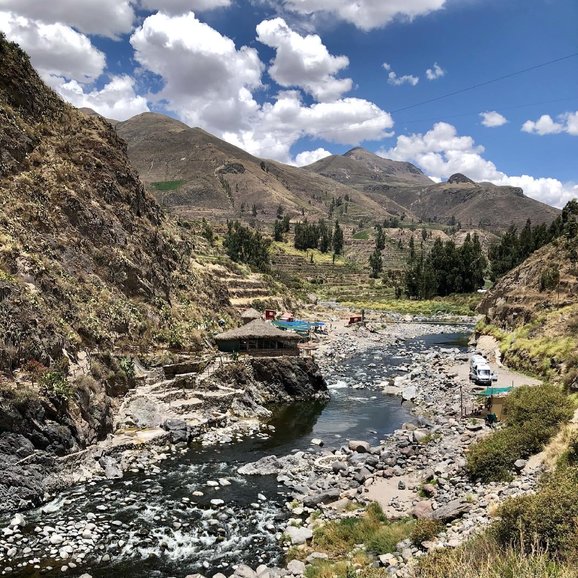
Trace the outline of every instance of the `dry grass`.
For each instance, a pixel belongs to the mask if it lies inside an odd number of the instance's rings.
[[[578,570],[569,564],[560,563],[552,561],[547,554],[538,550],[529,554],[509,548],[502,549],[490,535],[484,534],[469,541],[463,546],[455,550],[445,549],[427,556],[423,558],[418,566],[411,574],[411,578],[578,578]]]

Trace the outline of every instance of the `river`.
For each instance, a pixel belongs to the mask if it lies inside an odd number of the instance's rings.
[[[12,568],[11,576],[26,578],[61,575],[62,566],[73,577],[88,571],[94,578],[179,577],[199,571],[209,576],[241,562],[253,567],[262,563],[273,564],[282,561],[279,526],[290,515],[284,504],[291,499],[273,476],[244,477],[236,472],[240,466],[271,454],[279,456],[303,450],[312,450],[311,440],[318,437],[324,441],[323,450],[337,448],[348,439],[360,439],[375,444],[413,417],[407,404],[400,405],[400,398],[385,395],[373,386],[400,373],[415,353],[441,347],[465,347],[465,333],[445,333],[424,336],[386,347],[373,347],[335,363],[327,377],[331,392],[329,402],[304,403],[278,408],[270,422],[271,432],[230,444],[211,447],[194,446],[161,462],[156,473],[129,472],[122,480],[95,482],[72,488],[41,508],[25,513],[26,522],[16,555],[7,560],[0,557],[0,573],[5,566]],[[47,535],[56,529],[63,542],[47,545]],[[207,482],[218,482],[215,488]]]

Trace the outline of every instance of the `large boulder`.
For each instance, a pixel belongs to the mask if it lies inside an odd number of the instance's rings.
[[[445,523],[450,522],[462,516],[466,513],[470,511],[472,507],[471,503],[456,499],[435,510],[432,516],[433,519],[438,520]]]
[[[287,526],[286,533],[288,536],[292,545],[297,545],[304,544],[313,537],[313,532],[308,528],[303,528],[292,526]]]

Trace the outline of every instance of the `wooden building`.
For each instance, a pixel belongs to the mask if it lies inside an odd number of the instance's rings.
[[[266,357],[275,356],[298,356],[300,352],[297,346],[301,339],[299,335],[278,329],[269,323],[260,319],[257,319],[239,327],[220,334],[215,337],[219,350],[228,353],[235,353]]]

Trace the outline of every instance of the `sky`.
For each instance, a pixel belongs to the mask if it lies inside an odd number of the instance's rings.
[[[444,180],[458,171],[475,180],[522,187],[527,195],[560,208],[578,192],[578,0],[50,0],[0,0],[0,30],[26,50],[43,79],[74,106],[89,107],[109,118],[124,120],[146,111],[159,112],[204,129],[256,155],[302,166],[359,145],[384,157],[414,163],[435,180]]]

